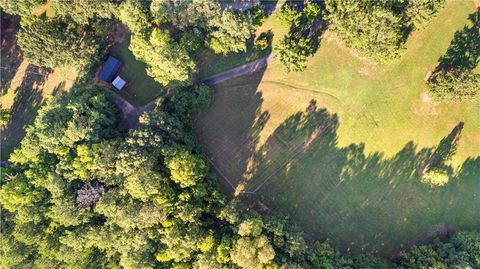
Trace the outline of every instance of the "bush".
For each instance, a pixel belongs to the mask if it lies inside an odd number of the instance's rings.
[[[433,75],[428,84],[430,88],[430,92],[433,97],[438,100],[461,100],[468,99],[473,97],[477,94],[480,87],[480,74],[476,74],[469,70],[465,69],[453,69],[448,71],[443,70]]]
[[[301,13],[287,5],[285,5],[281,8],[280,12],[277,13],[277,17],[280,21],[283,24],[289,26],[298,19],[301,15]]]
[[[262,51],[268,48],[269,46],[269,37],[266,33],[262,33],[257,37],[259,38],[255,39],[254,44],[255,48]]]
[[[448,173],[444,171],[436,169],[431,169],[433,170],[430,170],[424,174],[421,180],[422,183],[430,185],[432,187],[438,187],[446,185],[448,183],[449,179]]]

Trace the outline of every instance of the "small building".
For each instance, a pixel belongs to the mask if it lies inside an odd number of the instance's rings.
[[[102,68],[99,74],[99,79],[106,82],[111,83],[115,77],[117,77],[118,74],[122,66],[122,63],[117,59],[111,56],[109,56],[107,60],[102,67]]]
[[[113,80],[112,85],[118,90],[122,90],[125,86],[127,83],[126,81],[119,76],[118,76]]]

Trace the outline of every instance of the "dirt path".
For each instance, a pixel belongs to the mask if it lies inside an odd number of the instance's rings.
[[[435,238],[440,238],[444,239],[451,236],[458,230],[456,226],[445,224],[439,224],[431,226],[432,227],[418,236],[413,240],[404,244],[398,249],[391,254],[389,258],[390,260],[394,260],[398,259],[405,253],[410,251],[412,247],[416,245],[420,245],[428,243]]]

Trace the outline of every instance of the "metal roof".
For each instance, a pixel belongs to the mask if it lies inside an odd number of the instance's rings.
[[[99,74],[99,79],[108,82],[112,82],[113,79],[117,74],[121,67],[122,63],[117,59],[111,56],[109,56],[107,60],[102,67],[102,68]]]

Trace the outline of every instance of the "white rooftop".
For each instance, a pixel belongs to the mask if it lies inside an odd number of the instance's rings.
[[[112,85],[118,90],[122,90],[125,85],[126,85],[126,81],[119,76],[118,76],[112,81]]]

